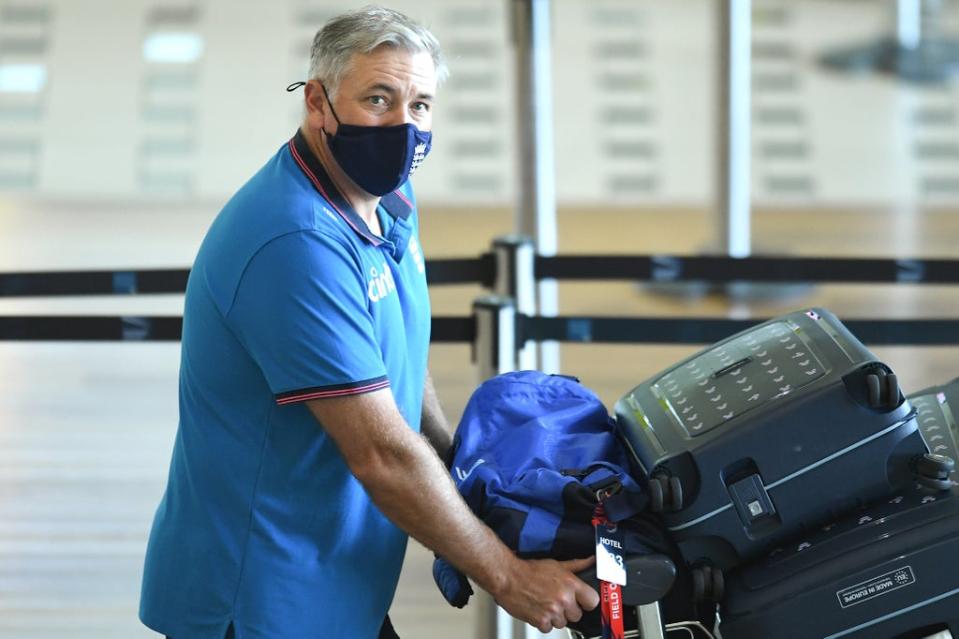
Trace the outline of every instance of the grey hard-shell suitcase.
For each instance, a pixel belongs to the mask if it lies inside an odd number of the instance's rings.
[[[959,494],[954,485],[955,470],[940,477],[947,482],[938,488],[917,482],[874,506],[854,513],[807,536],[796,538],[729,576],[726,595],[721,607],[723,639],[814,638],[900,639],[904,637],[927,637],[946,630],[959,638]],[[933,445],[936,455],[959,458],[959,432],[953,411],[959,408],[959,380],[945,386],[924,390],[909,397],[918,412],[921,432]]]
[[[647,476],[655,510],[661,504],[664,521],[689,564],[728,569],[758,555],[781,541],[867,503],[878,501],[913,479],[917,460],[928,451],[917,429],[915,410],[901,394],[895,375],[854,337],[831,312],[811,308],[777,318],[740,333],[706,349],[630,391],[614,406],[618,427],[642,472]],[[721,574],[698,576],[706,590],[722,590]]]

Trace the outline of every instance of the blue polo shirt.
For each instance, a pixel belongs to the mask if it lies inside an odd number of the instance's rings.
[[[187,285],[180,373],[180,417],[166,491],[156,513],[146,554],[139,618],[150,628],[177,639],[220,639],[232,622],[238,639],[375,638],[392,600],[408,537],[378,510],[304,402],[389,388],[411,429],[419,430],[430,328],[430,311],[414,201],[409,184],[382,199],[378,212],[383,234],[377,237],[336,190],[299,132],[230,200],[213,223],[199,251]]]

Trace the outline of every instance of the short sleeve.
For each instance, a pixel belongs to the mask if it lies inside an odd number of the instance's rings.
[[[262,371],[278,404],[287,404],[309,400],[363,393],[387,387],[389,383],[368,302],[367,288],[357,257],[342,241],[315,231],[300,231],[276,238],[260,249],[247,265],[227,316],[227,322]]]

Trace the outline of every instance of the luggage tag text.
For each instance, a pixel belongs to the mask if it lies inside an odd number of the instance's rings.
[[[602,524],[595,527],[596,535],[596,571],[598,579],[622,586],[626,586],[627,578],[624,556],[624,536],[617,526],[608,524]]]

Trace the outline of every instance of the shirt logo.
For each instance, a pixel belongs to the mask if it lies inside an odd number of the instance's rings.
[[[425,264],[422,252],[415,237],[411,237],[408,246],[408,250],[414,262],[419,273],[425,273]]]
[[[384,261],[381,266],[382,272],[381,274],[375,266],[370,268],[370,278],[368,281],[368,296],[371,301],[375,303],[381,300],[396,291],[396,285],[391,271]]]

